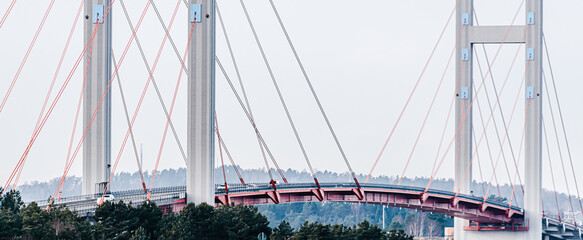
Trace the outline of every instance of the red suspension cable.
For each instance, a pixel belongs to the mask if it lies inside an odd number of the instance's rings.
[[[447,28],[460,1],[461,0],[457,0],[455,5],[452,10],[445,25],[442,30],[442,31],[428,59],[409,96],[396,121],[389,134],[389,135],[375,161],[365,181],[367,183],[371,176],[378,163],[384,152],[389,142],[393,135],[393,134],[410,102],[426,70],[431,61],[436,50]]]
[[[83,8],[84,0],[81,0],[73,25],[71,29],[63,51],[58,64],[45,99],[37,120],[33,133],[37,130],[41,122],[47,105],[59,72],[63,61],[66,54],[68,50],[69,45],[81,12]],[[21,173],[23,169],[24,165],[22,165],[19,169],[13,185],[13,190],[17,186]]]
[[[13,0],[9,6],[7,10],[0,21],[0,29],[1,29],[9,14],[13,8],[16,2],[16,0]]]
[[[222,169],[224,181],[225,191],[226,194],[228,194],[228,187],[225,170],[225,167],[223,159],[223,153],[221,144],[219,144],[219,150],[221,162]],[[220,142],[221,135],[220,135],[218,122],[218,118],[215,110],[215,128],[218,141]]]
[[[170,108],[161,142],[151,182],[150,187],[147,198],[149,201],[151,195],[156,175],[164,145],[170,121],[174,108],[176,100],[177,95],[181,81],[183,71],[185,67],[184,62],[186,59],[192,38],[196,21],[193,21],[190,32],[186,48],[183,55],[181,67],[175,89]],[[173,16],[169,24],[168,29],[166,35],[152,69],[152,74],[156,67],[157,63],[159,59],[161,51],[165,43],[166,37],[167,37],[172,26],[181,1],[178,0]],[[132,126],[135,119],[136,114],[134,114],[134,118],[132,121]],[[126,140],[124,140],[124,144],[127,139],[127,133],[126,135]],[[146,91],[144,91],[142,96],[143,97]],[[139,106],[140,106],[142,100],[141,98]]]
[[[525,138],[525,133],[527,121],[527,118],[530,106],[531,101],[530,97],[527,101],[527,106],[526,110],[524,123],[520,145],[519,150],[518,156],[518,160],[517,164],[521,163],[520,162],[523,144],[523,142]],[[513,180],[510,184],[512,185],[512,189],[510,197],[509,206],[509,210],[512,206],[513,200],[513,195],[515,199],[516,198],[514,194],[515,190],[515,185],[516,177],[518,170],[517,168],[516,171],[514,178],[514,182]]]
[[[517,10],[515,15],[510,26],[508,28],[502,42],[499,47],[493,59],[492,63],[489,67],[489,68],[485,77],[489,74],[490,71],[492,66],[495,62],[501,50],[502,46],[503,46],[514,23],[518,15],[519,11],[524,3],[524,0],[522,0],[520,5],[518,10]],[[464,113],[462,117],[462,120],[456,130],[456,135],[460,132],[464,121],[468,114],[474,102],[474,100],[477,96],[478,95],[474,96],[469,105],[465,111],[463,111]],[[447,155],[447,153],[451,147],[451,146],[455,140],[455,135],[454,137],[450,142],[442,159],[439,164],[437,169],[435,173],[436,174],[443,162],[443,161]],[[425,194],[428,191],[431,184],[433,180],[434,176],[432,176],[425,190]],[[484,84],[485,78],[481,82],[480,86],[476,92],[479,93]]]
[[[493,173],[495,170],[494,163],[490,145],[489,142],[487,134],[483,134],[485,139],[489,157]],[[487,129],[485,124],[484,119],[482,112],[482,110],[479,99],[477,97],[476,101],[483,129]],[[501,193],[497,177],[494,173],[494,177],[499,196],[501,196]],[[475,143],[477,146],[477,140],[475,134],[473,134]],[[476,147],[476,156],[479,156],[478,151]],[[487,192],[484,189],[483,193]],[[484,75],[481,72],[482,76]],[[481,71],[481,66],[480,69]]]
[[[32,41],[29,46],[25,55],[21,62],[19,67],[1,103],[0,104],[0,113],[1,113],[7,101],[22,70],[27,61],[28,58],[33,48],[40,33],[43,28],[47,18],[54,4],[55,0],[51,0],[51,1],[44,15],[40,24],[37,29]],[[0,22],[0,26],[1,28],[1,24]]]
[[[82,87],[79,96],[74,122],[72,130],[69,144],[67,154],[65,167],[64,172],[67,171],[67,167],[69,166],[70,158],[75,135],[78,121],[78,117],[80,113],[82,103],[85,89],[88,72],[92,57],[93,43],[91,43],[90,46],[87,60],[86,64],[86,68],[84,72],[83,79]],[[61,194],[65,179],[64,178],[59,182],[56,193],[58,193],[57,200],[60,200],[62,194]]]
[[[245,182],[242,177],[242,176],[239,171],[236,164],[235,163],[230,153],[227,148],[225,143],[224,142],[222,135],[220,139],[219,138],[220,143],[225,150],[225,152],[231,163],[233,168],[235,171],[239,179],[242,184],[245,184]]]
[[[527,63],[525,70],[523,79],[519,88],[519,92],[517,95],[508,124],[510,124],[512,121],[518,100],[520,95],[521,89],[524,83],[526,77],[526,73],[529,65]],[[478,141],[478,146],[479,146],[486,132],[486,129],[489,124],[493,118],[493,114],[495,109],[491,109],[491,114],[487,122],[479,142]],[[502,154],[502,148],[505,142],[508,138],[508,131],[505,131],[505,135],[501,145],[501,149],[498,155],[498,157],[496,162],[496,166],[497,164],[501,154]],[[473,154],[470,160],[470,164],[466,170],[463,181],[465,181],[470,169],[472,162]],[[516,165],[515,173],[515,177],[516,179],[516,174],[518,171],[518,165]],[[514,182],[510,176],[509,174],[510,185]],[[519,47],[515,55],[515,59],[520,51]],[[492,179],[491,178],[490,183],[488,189],[489,190],[491,183]],[[459,194],[461,187],[456,194],[456,195]],[[485,194],[485,200],[487,197],[487,191]],[[495,174],[495,172],[496,168],[494,168],[493,174]],[[512,68],[512,65],[509,71],[509,73]],[[497,99],[497,104],[499,101],[499,99]],[[511,193],[514,194],[514,192]]]
[[[477,141],[475,134],[472,134],[473,138],[474,144],[476,144],[475,150],[476,154],[476,159],[478,163],[479,172],[480,176],[480,180],[482,183],[482,189],[484,193],[485,191],[485,185],[484,187],[485,182],[484,182],[482,169],[480,160],[479,156],[478,147],[476,143]],[[472,125],[472,132],[475,132],[475,130]]]
[[[506,128],[505,130],[505,135],[501,145],[501,148],[497,158],[496,163],[494,170],[495,171],[497,165],[499,160],[502,153],[502,148],[505,142],[508,138],[508,132]],[[516,105],[518,101],[520,94],[518,94],[514,104],[510,118],[509,123],[512,122]],[[527,61],[524,73],[524,76],[519,89],[521,89],[523,85],[525,80],[529,65]],[[484,196],[484,202],[486,201],[489,190],[491,183],[492,179],[491,177],[488,187],[488,189]],[[529,24],[527,27],[525,28],[525,32],[522,40],[524,41]],[[520,45],[515,55],[515,60],[518,54],[522,45]],[[499,100],[499,96],[498,94],[497,99],[494,108],[498,106]],[[515,164],[516,169],[515,170],[516,172],[520,171],[518,169],[518,164]],[[505,84],[507,79],[510,72],[508,72],[506,79],[503,86],[503,88]],[[514,181],[511,179],[509,184],[513,184]],[[514,60],[511,66],[511,70],[514,64]],[[524,189],[522,189],[523,191],[524,193]],[[491,110],[494,111],[494,109]],[[488,122],[489,124],[489,119]]]
[[[26,148],[13,172],[7,181],[5,185],[4,190],[10,184],[13,179],[15,172],[23,163],[31,149],[37,138],[47,121],[59,100],[71,79],[73,75],[81,61],[88,48],[90,42],[92,43],[96,35],[102,24],[100,23],[95,25],[96,26],[88,43],[86,43],[83,50],[77,59],[72,70],[70,72],[67,78],[60,89],[44,117],[39,128],[35,131],[34,136],[29,142]],[[105,12],[104,17],[106,17],[110,10],[112,5],[115,0],[113,0],[107,8]]]
[[[97,113],[100,109],[109,91],[112,82],[119,69],[122,64],[129,49],[141,24],[146,13],[149,8],[151,2],[148,1],[144,9],[136,27],[127,43],[123,53],[117,66],[115,67],[111,77],[108,81],[108,83],[96,107],[88,124],[85,129],[84,133],[77,146],[69,162],[67,169],[61,178],[61,182],[63,182],[74,161],[91,126],[96,117]],[[104,19],[109,11],[110,7],[109,7],[104,15]],[[96,25],[97,29],[102,23]],[[111,7],[111,5],[115,0],[109,3]],[[116,160],[116,164],[114,167],[118,165]],[[119,161],[119,155],[118,158]]]
[[[464,25],[460,30],[456,39],[456,41],[449,58],[439,83],[432,100],[429,108],[423,122],[420,130],[418,134],[413,147],[408,158],[404,169],[398,182],[398,185],[400,185],[413,155],[416,148],[419,140],[426,124],[429,116],[433,107],[438,94],[441,87],[446,74],[449,67],[452,59],[456,51],[457,45],[459,44],[459,40],[461,36],[462,31],[463,33]]]

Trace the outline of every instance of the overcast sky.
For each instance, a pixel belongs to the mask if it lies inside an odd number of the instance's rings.
[[[368,173],[417,79],[454,5],[454,0],[441,1],[429,0],[406,1],[370,0],[358,1],[332,0],[275,0],[294,43],[351,164],[357,173]],[[27,146],[80,1],[58,0],[55,5],[4,110],[0,114],[0,183],[4,183]],[[247,0],[247,6],[314,168],[338,172],[347,170],[280,29],[267,0]],[[307,168],[238,1],[220,0],[219,3],[258,125],[281,167],[303,170]],[[580,67],[583,63],[581,44],[583,18],[579,18],[583,2],[578,0],[545,1],[544,26],[576,171],[582,168],[583,123]],[[373,175],[400,175],[407,159],[455,43],[455,27],[451,21],[409,107]],[[79,68],[31,151],[20,183],[46,180],[62,174],[82,80]],[[4,96],[50,1],[20,0],[0,30],[0,97]],[[222,135],[237,164],[245,168],[265,168],[252,128],[222,75],[217,73],[217,112]],[[513,120],[508,124],[516,158],[520,155],[520,171],[524,177],[524,154],[519,154],[522,129],[524,125],[524,90],[520,86],[524,70],[524,49],[513,44],[503,47],[492,69],[494,80],[499,88],[508,74],[508,82],[501,96],[502,109],[508,122],[515,99],[519,97]],[[411,177],[430,175],[454,90],[455,73],[451,64],[406,175]],[[154,92],[150,87],[134,128],[137,144],[143,145],[144,169],[153,170],[166,119]],[[134,111],[148,75],[135,44],[130,49],[119,73],[124,86],[130,112]],[[475,10],[481,25],[509,25],[520,4],[520,0],[475,0]],[[180,68],[179,60],[167,42],[155,75],[165,100],[169,106]],[[151,65],[165,34],[151,7],[138,34]],[[127,128],[118,87],[113,86],[112,160],[117,156]],[[116,56],[120,56],[131,34],[120,5],[116,1],[113,11],[113,45]],[[83,48],[82,23],[77,28],[57,83],[59,89]],[[183,80],[173,119],[183,145],[186,145],[186,84]],[[173,137],[169,133],[161,162],[161,168],[176,168],[185,166]],[[171,33],[181,53],[186,46],[187,28],[187,9],[182,5]],[[489,181],[492,171],[485,138],[479,146],[479,165],[474,165],[474,179]],[[235,76],[222,32],[217,24],[217,52],[233,81]],[[554,138],[550,138],[553,169],[561,191],[565,191],[561,163]],[[125,148],[117,172],[138,170],[130,144]],[[146,4],[144,0],[125,0],[135,25]],[[170,20],[176,0],[157,0],[157,5],[166,23]],[[454,159],[451,150],[438,174],[439,177],[453,177]],[[495,162],[500,150],[492,123],[486,132]],[[549,164],[545,149],[543,154],[544,188],[551,188]],[[486,122],[489,115],[486,93],[482,89],[478,96]],[[474,121],[478,142],[483,131],[477,106],[474,110]],[[509,182],[501,157],[497,173],[500,182]],[[82,161],[80,153],[69,174],[80,176]],[[451,118],[446,131],[444,147],[455,133]],[[479,60],[484,71],[487,67],[482,46],[477,46]],[[546,98],[544,104],[549,134],[553,133]],[[483,79],[475,62],[474,71],[476,88]],[[504,152],[512,175],[514,167],[507,145]],[[498,45],[485,46],[491,61]],[[0,1],[0,14],[4,14],[11,1]],[[510,63],[517,50],[519,55],[515,68],[509,70]],[[503,135],[501,119],[498,112],[494,117]],[[523,8],[515,24],[524,24]],[[77,126],[76,142],[81,135],[82,123]],[[489,78],[485,87],[493,97]],[[569,164],[568,155],[563,151],[565,164]],[[573,176],[569,173],[569,184],[573,185]]]

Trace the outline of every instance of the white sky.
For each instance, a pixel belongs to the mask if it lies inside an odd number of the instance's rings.
[[[445,1],[425,0],[414,1],[276,0],[276,4],[333,125],[355,171],[363,174],[368,172],[422,69],[454,5],[454,0]],[[5,108],[0,114],[0,183],[4,183],[27,145],[78,6],[79,1],[59,0],[55,5]],[[246,3],[312,163],[315,169],[342,172],[347,170],[320,114],[267,1],[248,1]],[[307,168],[238,2],[221,0],[220,5],[258,125],[281,167],[301,170]],[[583,51],[575,39],[581,39],[583,19],[577,17],[583,8],[583,2],[577,0],[545,1],[545,29],[576,171],[583,167],[581,161],[583,138],[581,103],[583,99],[580,67],[583,63]],[[454,26],[452,21],[412,101],[376,170],[374,175],[400,175],[455,42]],[[21,181],[42,181],[58,176],[62,173],[82,79],[79,67],[29,155]],[[22,0],[17,3],[0,32],[0,93],[3,98],[49,2]],[[217,72],[217,111],[222,134],[237,163],[244,168],[259,168],[264,167],[252,129],[221,74]],[[411,176],[429,176],[453,92],[455,75],[451,65],[448,71],[434,108],[406,175]],[[166,118],[151,87],[134,127],[137,144],[143,144],[145,170],[153,169]],[[517,92],[521,94],[514,119],[510,126],[510,136],[517,156],[524,117],[524,90],[519,87],[524,69],[524,51],[522,47],[515,69],[509,72],[508,86],[501,98],[503,111],[508,121]],[[134,110],[148,76],[135,43],[131,48],[120,71],[130,111]],[[475,0],[475,9],[481,25],[508,25],[521,0]],[[155,75],[168,106],[180,66],[168,42]],[[164,33],[151,7],[138,34],[151,65],[161,42]],[[113,87],[112,160],[117,155],[127,127],[117,86]],[[131,33],[120,6],[117,2],[114,7],[114,52],[120,57]],[[61,86],[83,47],[81,21],[77,28],[56,86]],[[492,70],[497,86],[501,86],[517,46],[504,46]],[[183,80],[173,119],[184,146],[186,142],[186,94]],[[162,168],[185,167],[173,137],[169,132],[161,164]],[[171,33],[181,53],[185,50],[187,31],[187,10],[182,5]],[[222,33],[218,24],[217,53],[234,81],[235,76]],[[138,170],[129,144],[123,153],[117,172]],[[551,152],[558,187],[564,192],[565,187],[555,142],[551,141]],[[480,158],[484,179],[488,180],[492,172],[485,142],[480,147]],[[135,25],[147,1],[125,0]],[[176,1],[157,1],[157,5],[166,23],[170,20]],[[453,177],[454,157],[449,153],[439,173],[439,177]],[[495,161],[499,150],[495,134],[490,125],[488,135]],[[551,188],[548,160],[544,151],[544,187]],[[69,174],[80,176],[82,161],[79,154]],[[501,161],[497,171],[500,181],[509,182]],[[476,107],[474,111],[476,133],[483,132]],[[445,140],[445,146],[453,136],[453,124],[450,120]],[[0,1],[0,14],[4,14],[11,1]],[[491,61],[499,46],[486,46]],[[474,67],[476,87],[481,80],[476,63]],[[487,105],[483,91],[479,98],[484,109]],[[478,46],[481,63],[485,69],[482,47]],[[82,125],[78,123],[76,139],[81,136]],[[546,98],[544,104],[551,134]],[[478,168],[474,168],[475,179],[480,180]],[[524,23],[522,9],[517,24]],[[573,176],[569,173],[569,184],[573,185]],[[502,126],[497,113],[498,127]],[[508,165],[512,174],[515,167]],[[522,163],[519,170],[524,175]]]

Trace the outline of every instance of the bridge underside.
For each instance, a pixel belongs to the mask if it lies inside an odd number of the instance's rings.
[[[453,217],[457,217],[472,221],[479,222],[483,224],[498,224],[523,225],[523,213],[516,209],[510,210],[506,207],[488,204],[482,204],[480,200],[460,197],[455,198],[446,194],[430,193],[422,196],[423,191],[412,191],[391,189],[371,188],[361,188],[360,190],[356,188],[321,188],[320,190],[316,189],[288,189],[233,193],[216,195],[215,202],[217,205],[226,204],[237,204],[250,205],[271,204],[305,202],[316,202],[325,201],[359,203],[374,204],[413,209],[447,215]]]

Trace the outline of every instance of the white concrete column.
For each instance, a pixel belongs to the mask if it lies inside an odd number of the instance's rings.
[[[198,204],[204,202],[214,205],[214,130],[215,92],[215,23],[216,19],[215,10],[215,0],[189,0],[188,29],[189,36],[194,21],[194,29],[188,55],[188,68],[190,72],[188,79],[188,92],[187,147],[188,166],[187,175],[187,201]]]
[[[83,132],[89,123],[93,113],[99,102],[111,76],[111,41],[112,35],[111,30],[111,10],[104,20],[103,16],[111,0],[86,0],[84,10],[85,15],[84,22],[84,43],[87,44],[90,40],[94,30],[98,24],[102,23],[94,39],[93,44],[89,48],[85,55],[84,60],[83,71],[87,70],[87,76],[83,100]],[[103,183],[107,181],[110,173],[110,160],[111,152],[110,147],[111,101],[111,94],[108,94],[89,131],[84,142],[83,149],[83,173],[82,194],[92,194],[102,191]]]
[[[525,204],[525,218],[529,225],[528,239],[541,239],[542,235],[542,204],[541,200],[542,176],[542,88],[542,65],[543,61],[542,46],[543,13],[542,0],[526,0],[527,25],[526,40],[526,99],[525,99],[527,107],[525,139]]]
[[[454,186],[453,192],[457,192],[459,188],[461,194],[470,194],[471,189],[472,173],[470,165],[472,150],[472,110],[470,107],[472,100],[472,90],[473,84],[472,73],[473,57],[472,44],[470,41],[470,30],[473,23],[473,0],[459,0],[456,12],[456,24],[455,39],[459,37],[459,41],[456,47],[456,75],[455,80],[457,85],[455,107],[456,111],[455,120],[456,141],[455,142],[455,164],[456,168]],[[468,225],[468,221],[458,218],[454,219],[454,235],[455,239],[466,239],[463,227]]]
[[[481,232],[467,231],[462,230],[468,222],[459,219],[455,219],[455,239],[479,239],[490,240],[511,239],[515,240],[522,239],[542,239],[542,209],[541,194],[542,184],[541,180],[542,138],[542,58],[542,25],[543,21],[542,0],[526,0],[526,26],[520,26],[494,26],[472,26],[472,0],[460,0],[457,11],[457,35],[465,23],[469,24],[471,29],[469,36],[463,30],[457,50],[457,73],[461,73],[460,85],[456,91],[457,96],[456,103],[456,129],[460,122],[460,112],[463,108],[463,87],[471,87],[472,43],[479,43],[491,44],[510,43],[526,44],[526,107],[527,105],[525,156],[526,160],[525,189],[525,223],[530,227],[528,232],[491,232],[485,231]],[[471,152],[471,133],[468,129],[471,125],[471,113],[469,113],[461,132],[456,138],[456,146],[461,146],[455,151],[460,153],[456,161],[456,191],[459,186],[458,182],[465,172]],[[463,48],[469,49],[468,60],[464,65]],[[463,184],[460,193],[466,193],[470,192],[470,186]],[[526,41],[522,40],[522,36],[526,29]],[[468,99],[472,99],[471,90],[468,91]],[[471,174],[467,179],[467,185],[471,180]],[[468,22],[463,21],[469,18]]]

